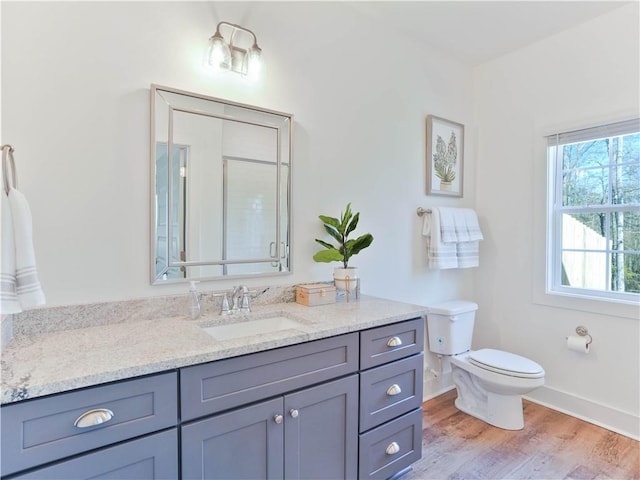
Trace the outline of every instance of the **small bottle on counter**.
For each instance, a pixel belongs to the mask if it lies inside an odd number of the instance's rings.
[[[197,281],[190,281],[190,285],[188,303],[188,313],[191,319],[195,319],[199,318],[201,312],[201,308],[199,298],[199,294],[196,287]]]

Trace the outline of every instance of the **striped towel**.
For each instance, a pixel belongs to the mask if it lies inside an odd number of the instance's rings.
[[[484,238],[480,229],[476,212],[472,209],[464,208],[437,207],[432,209],[432,214],[424,216],[423,235],[427,238],[428,266],[432,268],[446,269],[451,268],[467,268],[479,266],[479,241]]]
[[[39,281],[36,266],[32,235],[32,217],[26,198],[19,192],[12,188],[9,192],[8,198],[2,193],[2,269],[0,297],[2,301],[0,305],[1,313],[5,314],[16,313],[45,303],[45,297]]]
[[[15,246],[11,211],[8,198],[3,190],[0,194],[1,209],[0,226],[1,247],[0,268],[0,313],[5,314],[11,314],[18,313],[22,311],[16,292]]]
[[[472,209],[464,208],[459,210],[455,218],[458,234],[457,254],[458,260],[458,267],[462,268],[479,267],[479,241],[484,238],[480,228],[476,212]]]
[[[443,243],[453,243],[458,242],[458,234],[456,226],[457,209],[449,207],[438,207],[433,210],[431,216],[438,216],[439,218],[441,237]]]
[[[482,240],[483,236],[479,226],[477,215],[474,209],[466,208],[440,207],[437,209],[440,213],[442,239],[444,243],[464,242]]]
[[[440,217],[438,209],[434,207],[431,214],[424,214],[422,234],[426,237],[427,249],[427,263],[430,268],[449,269],[458,267],[458,262],[456,250],[457,248],[455,243],[444,243],[442,239],[442,233],[440,221]]]
[[[471,241],[469,242],[460,242],[456,244],[456,254],[457,258],[458,268],[462,268],[479,267],[479,241]]]

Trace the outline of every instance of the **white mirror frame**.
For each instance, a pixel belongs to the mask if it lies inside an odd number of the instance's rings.
[[[151,106],[150,147],[150,276],[152,285],[157,285],[195,280],[204,280],[227,279],[241,277],[258,277],[291,274],[291,184],[292,180],[291,169],[293,134],[293,116],[289,114],[163,86],[152,84],[150,91]],[[276,160],[276,191],[278,196],[286,193],[286,212],[282,212],[283,201],[280,197],[276,203],[276,227],[275,239],[270,248],[269,258],[204,259],[172,261],[170,242],[165,242],[167,251],[163,252],[166,263],[158,274],[157,264],[159,256],[158,243],[159,227],[158,223],[159,205],[156,192],[157,180],[156,147],[159,141],[167,145],[168,162],[171,162],[173,147],[178,145],[173,143],[173,123],[171,119],[173,111],[178,111],[208,116],[277,129],[278,135]],[[156,97],[166,92],[177,98],[186,97],[204,100],[225,106],[230,106],[240,111],[245,110],[250,114],[261,113],[279,117],[286,126],[288,141],[285,154],[286,158],[282,158],[281,137],[281,127],[266,123],[262,124],[253,120],[246,120],[233,115],[212,115],[198,111],[184,105],[179,105],[179,101],[169,105],[168,131],[166,140],[158,139],[156,135],[157,120]],[[186,274],[180,278],[167,278],[162,273],[173,267],[182,268],[186,273],[189,267],[221,266],[223,271],[221,275],[201,276],[190,276]],[[262,271],[228,275],[227,270],[229,266],[242,264],[267,264],[277,269],[269,271]],[[170,197],[167,202],[166,238],[171,238]],[[281,165],[285,165],[289,168],[285,186],[281,184]],[[282,232],[282,214],[287,215],[286,232]]]

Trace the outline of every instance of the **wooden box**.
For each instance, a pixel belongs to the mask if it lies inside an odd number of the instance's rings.
[[[296,285],[296,302],[303,305],[310,306],[314,306],[335,303],[336,301],[336,290],[335,286],[325,283],[315,283],[317,284]]]

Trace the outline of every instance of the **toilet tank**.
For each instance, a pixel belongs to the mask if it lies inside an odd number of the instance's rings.
[[[470,350],[472,339],[475,315],[478,305],[472,302],[456,300],[435,304],[428,307],[427,314],[427,320],[429,347],[432,352],[444,355],[454,355]]]

